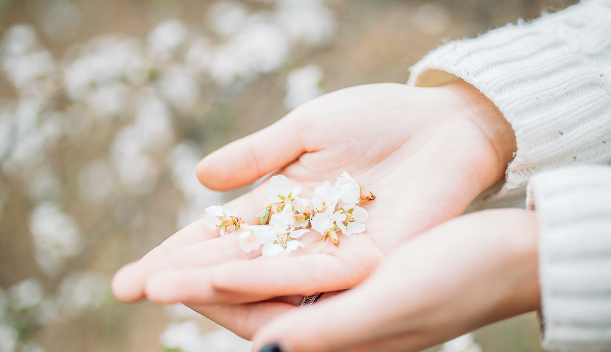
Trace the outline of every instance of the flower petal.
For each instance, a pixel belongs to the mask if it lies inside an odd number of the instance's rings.
[[[333,213],[332,217],[331,217],[333,221],[337,222],[336,223],[345,221],[346,219],[346,214],[339,211],[336,211],[338,212]]]
[[[267,185],[263,186],[261,191],[265,196],[269,198],[271,202],[279,202],[280,200],[278,197],[278,193],[276,188],[270,185]]]
[[[228,216],[238,217],[238,211],[232,205],[228,204],[226,204],[223,208],[224,213]]]
[[[278,176],[273,176],[270,181],[271,186],[276,188],[278,194],[285,196],[289,193],[290,186],[290,182],[288,178],[282,175],[276,175]]]
[[[290,192],[292,198],[294,198],[302,191],[302,187],[300,186],[294,186],[289,190],[289,194]]]
[[[290,218],[281,213],[279,214],[273,214],[270,221],[269,225],[283,230],[294,224],[295,221],[294,218]]]
[[[323,196],[333,188],[332,184],[328,181],[324,181],[322,184],[317,187],[316,188],[314,192],[316,194]]]
[[[366,229],[366,225],[361,223],[352,222],[348,224],[347,228],[347,232],[345,232],[343,233],[347,235],[354,234],[364,232]]]
[[[337,222],[336,225],[344,234],[349,235],[347,226],[345,226],[343,222]]]
[[[211,215],[203,219],[205,223],[210,229],[216,229],[221,223],[221,221],[217,216]]]
[[[286,246],[286,252],[289,253],[299,248],[300,247],[304,247],[303,243],[299,242],[301,241],[294,240],[293,241],[289,241]]]
[[[264,244],[271,243],[275,241],[277,237],[277,230],[271,226],[267,225],[249,225],[249,228],[255,236],[260,243]]]
[[[345,184],[341,186],[340,191],[341,200],[346,203],[349,204],[353,205],[358,203],[360,199],[360,189],[357,184],[353,184],[351,183],[349,184]]]
[[[361,223],[365,223],[366,222],[368,217],[368,213],[365,209],[361,207],[355,206],[353,211],[352,212],[352,217],[354,218],[355,222]]]
[[[285,249],[279,244],[272,243],[268,243],[266,244],[265,244],[262,250],[262,255],[264,256],[271,257],[275,257]]]
[[[320,233],[323,234],[329,230],[332,226],[333,223],[327,214],[321,213],[316,213],[311,221],[312,228],[313,228]]]
[[[222,206],[211,206],[207,208],[204,210],[214,216],[219,216],[223,217],[225,215]]]
[[[290,232],[289,235],[289,237],[293,238],[297,238],[300,237],[306,233],[310,232],[309,231],[308,229],[298,229],[300,230],[295,230]]]
[[[249,230],[247,230],[242,232],[239,236],[239,242],[241,247],[245,253],[249,253],[259,248],[260,244],[257,239],[255,235]]]

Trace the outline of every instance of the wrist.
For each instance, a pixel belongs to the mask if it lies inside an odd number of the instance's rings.
[[[494,158],[487,166],[489,175],[494,179],[494,183],[498,182],[504,177],[507,166],[513,159],[517,149],[515,133],[511,125],[505,118],[496,105],[475,87],[461,80],[439,87],[445,89],[456,96],[457,100],[456,108],[461,116],[469,121],[480,131],[492,150],[492,157]]]

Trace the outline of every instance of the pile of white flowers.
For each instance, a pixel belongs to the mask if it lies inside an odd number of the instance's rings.
[[[205,210],[212,215],[205,219],[208,226],[212,229],[220,228],[221,237],[231,231],[240,231],[238,239],[242,249],[247,253],[257,250],[263,244],[262,255],[272,257],[285,251],[289,253],[305,245],[296,239],[313,229],[318,232],[326,242],[329,237],[335,245],[339,245],[338,231],[348,235],[364,232],[366,228],[365,224],[368,214],[366,210],[358,205],[363,201],[376,199],[372,192],[363,193],[359,184],[347,173],[343,172],[334,185],[326,181],[316,188],[311,199],[297,197],[302,189],[298,186],[292,187],[288,178],[280,175],[272,177],[269,185],[263,187],[262,191],[272,202],[260,213],[256,216],[259,220],[259,225],[248,225],[231,206],[210,206]]]

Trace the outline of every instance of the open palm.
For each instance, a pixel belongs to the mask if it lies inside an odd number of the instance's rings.
[[[184,302],[247,337],[255,331],[251,328],[293,306],[274,297],[336,291],[351,288],[365,279],[387,253],[411,237],[462,213],[476,196],[502,178],[505,165],[515,147],[510,127],[491,103],[471,86],[461,82],[438,88],[416,88],[395,84],[381,84],[353,87],[325,95],[300,107],[270,127],[228,145],[202,160],[197,169],[199,179],[211,189],[226,190],[246,185],[275,170],[303,188],[302,195],[308,197],[322,180],[332,180],[346,170],[366,190],[371,190],[378,199],[363,206],[370,212],[366,232],[349,236],[341,236],[338,248],[313,231],[303,237],[304,248],[285,256],[273,258],[261,257],[260,250],[246,254],[240,249],[236,233],[220,237],[217,231],[210,230],[199,220],[171,237],[138,262],[126,266],[115,277],[113,288],[118,299],[133,301],[145,297],[163,303]],[[259,187],[231,202],[247,222],[262,210],[268,201]],[[237,325],[234,316],[242,316]]]

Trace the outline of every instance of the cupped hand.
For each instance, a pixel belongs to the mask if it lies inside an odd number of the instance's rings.
[[[260,250],[246,254],[240,249],[236,233],[220,237],[217,231],[209,230],[201,219],[178,232],[138,262],[127,265],[114,277],[113,290],[118,299],[132,302],[145,297],[163,303],[181,302],[207,305],[197,307],[209,316],[224,316],[231,321],[230,309],[244,309],[257,324],[294,306],[279,302],[253,303],[280,296],[309,294],[351,288],[365,279],[388,253],[411,237],[462,213],[474,198],[503,177],[506,164],[516,147],[512,129],[492,103],[464,81],[437,88],[417,88],[396,84],[376,84],[349,88],[325,95],[301,106],[268,128],[229,144],[203,159],[197,167],[197,175],[204,185],[217,190],[227,190],[246,185],[275,170],[304,188],[303,195],[307,197],[322,180],[332,180],[346,170],[364,189],[372,191],[378,198],[365,206],[369,213],[366,233],[340,237],[340,244],[337,248],[314,232],[304,236],[305,248],[288,256],[269,258],[260,256]],[[258,188],[230,202],[247,221],[264,208],[267,200]],[[247,303],[241,306],[209,306],[209,304]]]
[[[283,352],[364,351],[418,351],[451,339],[490,323],[540,308],[540,292],[538,280],[536,214],[522,210],[492,210],[469,214],[449,221],[404,244],[381,263],[371,277],[352,290],[304,309],[295,309],[266,324],[254,337],[256,352],[266,345],[277,344]]]

